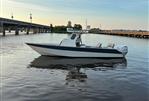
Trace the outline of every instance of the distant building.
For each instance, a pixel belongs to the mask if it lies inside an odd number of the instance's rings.
[[[91,28],[91,26],[89,25],[88,26],[87,24],[86,29],[88,32]]]
[[[71,21],[68,21],[67,27],[70,28],[72,27],[72,25]]]

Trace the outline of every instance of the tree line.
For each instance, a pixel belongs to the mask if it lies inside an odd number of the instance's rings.
[[[51,26],[51,32],[54,33],[67,33],[67,28],[73,28],[75,30],[82,30],[82,25],[80,24],[74,24],[74,26],[67,26],[63,25],[59,26],[53,26],[51,23],[50,28]]]

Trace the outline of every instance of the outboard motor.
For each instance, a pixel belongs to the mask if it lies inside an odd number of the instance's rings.
[[[117,45],[113,48],[116,49],[121,52],[123,52],[121,53],[125,56],[128,52],[128,47],[124,45]]]

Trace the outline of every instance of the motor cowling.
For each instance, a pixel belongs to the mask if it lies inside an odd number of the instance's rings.
[[[121,52],[124,56],[128,53],[128,47],[125,45],[118,45],[114,47],[116,49]]]

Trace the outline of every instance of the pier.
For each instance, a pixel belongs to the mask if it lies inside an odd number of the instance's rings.
[[[100,31],[100,34],[113,35],[122,36],[131,37],[140,38],[149,39],[149,32],[147,31],[121,31],[107,30],[104,30]]]
[[[19,35],[20,30],[21,32],[25,31],[26,34],[29,35],[31,31],[32,32],[34,33],[32,34],[41,33],[47,33],[51,32],[51,27],[46,25],[44,25],[33,23],[26,22],[22,21],[16,20],[11,19],[3,18],[0,17],[0,34],[1,32],[4,37],[6,35],[6,31],[7,29],[10,33],[12,30],[15,31],[15,35]]]
[[[92,29],[88,32],[93,33],[99,34],[110,35],[123,36],[128,37],[141,38],[145,39],[149,39],[149,31],[143,31],[139,30],[141,31],[133,30],[100,30],[99,28],[96,28]]]

